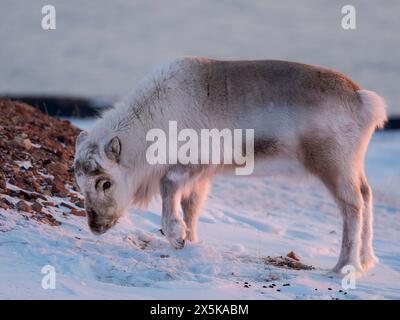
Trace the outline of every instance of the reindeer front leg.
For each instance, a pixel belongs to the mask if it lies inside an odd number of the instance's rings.
[[[201,180],[197,181],[193,186],[190,192],[181,199],[181,206],[183,210],[184,217],[184,221],[188,229],[186,239],[190,241],[197,241],[197,224],[200,213],[207,196],[207,194],[209,187],[209,179],[206,179]]]
[[[187,229],[186,225],[179,215],[179,208],[181,200],[181,190],[187,179],[188,175],[184,168],[180,167],[171,169],[162,179],[160,186],[162,201],[162,230],[164,234],[173,247],[177,249],[180,249],[184,248]]]

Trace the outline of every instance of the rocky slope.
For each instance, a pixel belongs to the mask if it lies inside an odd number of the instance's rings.
[[[62,214],[67,214],[64,209],[69,209],[68,213],[84,216],[83,202],[77,192],[72,165],[73,161],[75,140],[80,130],[66,120],[61,120],[47,116],[38,110],[24,103],[7,100],[0,100],[0,207],[4,209],[15,209],[29,219],[33,219],[53,225],[61,224],[57,219],[57,209],[63,207]]]

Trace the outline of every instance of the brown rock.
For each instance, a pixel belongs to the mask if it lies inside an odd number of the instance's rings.
[[[12,168],[14,175],[18,175],[20,172],[21,171],[19,166],[13,166],[13,170]]]
[[[32,205],[31,208],[36,212],[41,212],[43,207],[41,204],[35,201]]]
[[[41,192],[40,184],[38,182],[34,181],[32,181],[32,186],[35,192]]]
[[[292,251],[288,253],[287,256],[288,257],[297,261],[300,261],[300,259],[296,253]]]
[[[76,202],[75,205],[81,208],[84,208],[84,201],[80,200]]]
[[[41,215],[34,218],[43,223],[48,224],[52,226],[57,226],[61,225],[61,222],[57,220],[50,214],[44,213],[46,214],[41,214]]]
[[[30,150],[32,148],[32,144],[29,138],[24,138],[24,136],[22,135],[17,137],[14,140],[15,144],[26,149],[26,150]]]
[[[67,197],[68,192],[65,190],[61,191],[58,193],[59,196],[63,198]]]
[[[50,206],[55,207],[55,206],[54,202],[47,201],[43,201],[45,202],[42,202],[43,206]]]
[[[20,188],[23,189],[27,189],[27,185],[22,181],[16,181],[15,185]]]
[[[0,176],[0,189],[6,189],[6,180],[4,179]]]
[[[66,197],[68,194],[68,192],[65,187],[63,183],[59,180],[55,180],[53,186],[52,191],[56,193],[62,197]]]
[[[59,162],[55,162],[57,163],[52,163],[48,166],[53,173],[59,175],[63,175],[67,174],[68,170],[68,166],[63,163]]]
[[[78,210],[74,208],[72,209],[71,209],[70,213],[73,215],[77,216],[84,217],[86,216],[86,212],[83,210]]]
[[[68,204],[64,202],[61,202],[60,205],[70,209],[74,209],[74,207],[73,206]]]
[[[11,208],[10,204],[6,199],[2,198],[0,200],[0,208],[5,209],[9,209]]]
[[[26,202],[22,200],[17,203],[17,209],[20,211],[31,212],[32,210],[31,206],[26,203]]]

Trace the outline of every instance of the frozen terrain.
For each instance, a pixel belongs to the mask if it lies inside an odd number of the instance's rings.
[[[367,161],[367,171],[375,194],[375,247],[380,263],[363,278],[357,281],[355,290],[342,290],[340,279],[327,277],[326,273],[335,263],[339,252],[341,220],[334,203],[322,187],[311,180],[303,183],[292,183],[296,179],[220,177],[214,182],[209,199],[199,224],[201,242],[187,245],[183,250],[173,250],[160,233],[160,203],[156,200],[147,211],[131,209],[115,228],[102,236],[95,236],[90,233],[84,217],[57,215],[62,224],[58,228],[25,219],[15,212],[0,209],[0,299],[23,298],[104,299],[306,299],[400,299],[400,132],[386,132],[376,134],[370,146]],[[263,257],[285,255],[292,250],[299,255],[303,263],[314,266],[314,270],[289,270],[265,264]],[[42,277],[41,270],[44,265],[52,265],[56,271],[56,289],[44,290],[41,285]]]

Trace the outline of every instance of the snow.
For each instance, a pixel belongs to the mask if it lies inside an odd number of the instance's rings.
[[[60,117],[61,119],[70,121],[71,122],[76,126],[81,129],[84,130],[90,130],[94,124],[95,123],[94,118],[82,118],[64,117]]]
[[[54,213],[62,225],[55,227],[29,220],[13,211],[0,209],[0,299],[56,299],[285,299],[400,299],[400,195],[399,185],[400,179],[400,132],[380,132],[373,137],[367,157],[367,171],[374,190],[375,202],[375,235],[374,246],[381,263],[356,282],[356,289],[343,290],[340,278],[330,278],[327,274],[338,258],[341,229],[341,220],[337,209],[326,191],[313,180],[300,183],[287,179],[220,177],[214,181],[210,195],[199,224],[200,243],[186,245],[181,251],[172,249],[160,232],[160,200],[154,201],[146,211],[131,209],[111,231],[99,237],[90,233],[85,218]],[[275,267],[264,263],[263,258],[285,255],[293,249],[304,264],[315,266],[314,270],[294,270]],[[44,276],[41,271],[45,265],[54,266],[56,271],[56,289],[43,289],[41,283]],[[244,282],[249,282],[250,288],[244,287]],[[268,288],[273,282],[277,287]]]
[[[20,166],[19,167],[23,168],[23,169],[27,170],[31,168],[32,168],[32,164],[30,160],[26,160],[28,161],[15,161],[16,164]]]

